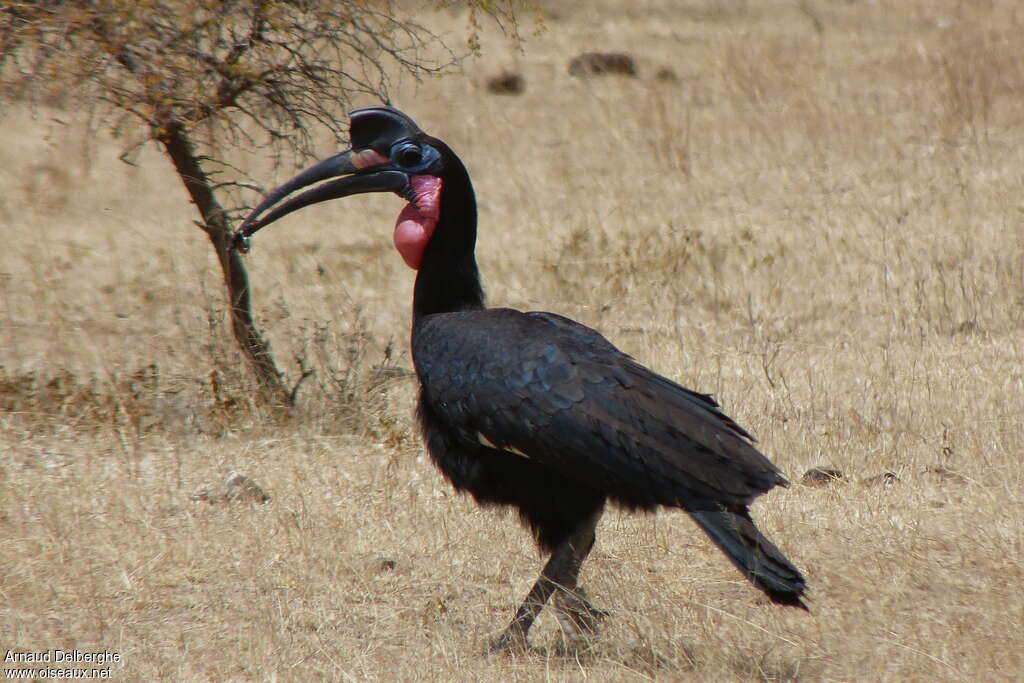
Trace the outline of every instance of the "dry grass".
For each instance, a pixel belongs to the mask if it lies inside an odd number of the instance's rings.
[[[458,150],[475,176],[481,203],[480,260],[494,304],[559,311],[596,327],[647,364],[719,398],[793,480],[814,465],[838,467],[850,481],[772,492],[754,507],[763,527],[807,573],[814,593],[811,615],[767,606],[681,513],[606,516],[583,578],[594,600],[614,613],[589,652],[559,655],[555,620],[543,617],[534,634],[540,653],[509,659],[482,655],[540,569],[529,540],[512,520],[454,495],[424,458],[411,421],[413,382],[374,369],[382,364],[406,368],[411,275],[389,245],[397,201],[375,196],[317,207],[260,234],[250,262],[261,322],[296,378],[296,358],[317,369],[290,415],[258,405],[221,324],[223,303],[216,268],[177,182],[159,156],[143,155],[141,169],[117,164],[118,142],[87,137],[68,111],[7,112],[0,155],[4,193],[0,205],[0,649],[106,649],[122,653],[114,675],[127,680],[675,680],[987,680],[1019,678],[1024,670],[1024,467],[1024,287],[1022,176],[1024,165],[1024,17],[1013,2],[651,2],[599,2],[601,23],[566,2],[552,3],[547,32],[515,54],[496,39],[466,75],[403,89],[396,103]],[[191,494],[233,468],[254,477],[274,498],[266,505],[192,503]],[[573,79],[564,71],[570,57],[589,48],[628,51],[638,58],[639,78]],[[487,78],[506,70],[523,74],[527,90],[518,98],[488,95]],[[858,483],[885,470],[900,478],[889,487]],[[239,155],[251,169],[266,165],[257,155]],[[655,77],[670,66],[678,80]]]

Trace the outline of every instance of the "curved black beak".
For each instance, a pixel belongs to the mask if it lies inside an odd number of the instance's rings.
[[[300,173],[268,194],[260,204],[253,209],[239,228],[232,236],[230,248],[245,254],[249,249],[249,237],[257,231],[290,213],[310,205],[355,194],[375,192],[394,192],[402,194],[408,192],[409,182],[407,174],[388,166],[388,160],[371,149],[358,151],[347,150],[322,161]],[[291,198],[264,214],[271,207],[298,190],[331,178],[337,178]]]

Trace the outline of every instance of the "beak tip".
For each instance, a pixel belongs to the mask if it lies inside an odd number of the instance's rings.
[[[247,254],[251,248],[251,243],[249,238],[246,234],[246,226],[243,226],[232,235],[229,245],[229,250],[235,251],[242,254]]]

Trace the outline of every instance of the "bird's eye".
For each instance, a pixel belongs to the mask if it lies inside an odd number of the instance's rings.
[[[423,153],[418,147],[410,145],[397,151],[394,160],[401,166],[408,168],[414,167],[420,164],[423,159]]]

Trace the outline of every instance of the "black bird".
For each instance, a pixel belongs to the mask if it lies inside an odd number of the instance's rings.
[[[409,266],[418,270],[413,298],[412,355],[421,386],[417,416],[432,460],[457,490],[469,492],[479,504],[513,506],[550,559],[494,649],[526,648],[528,630],[553,593],[560,625],[571,639],[593,631],[603,612],[592,606],[576,583],[581,566],[595,542],[595,529],[608,499],[635,511],[667,506],[684,509],[752,584],[777,603],[804,608],[805,580],[797,568],[756,528],[747,510],[754,498],[774,487],[789,485],[774,465],[752,445],[752,436],[722,412],[714,398],[688,389],[640,365],[591,328],[553,313],[486,308],[475,253],[477,214],[474,192],[467,169],[447,144],[422,132],[406,114],[382,105],[351,112],[351,149],[319,162],[269,194],[235,234],[235,247],[245,251],[250,234],[300,207],[357,193],[393,192],[407,200],[394,230],[395,245]],[[327,180],[323,183],[263,213],[297,190]]]

